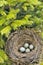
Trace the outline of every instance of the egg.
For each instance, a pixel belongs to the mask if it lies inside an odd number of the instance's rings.
[[[29,46],[28,42],[27,44],[26,42],[24,45],[25,48],[28,48]]]
[[[25,52],[25,48],[24,47],[20,47],[20,52],[23,52],[21,53]]]
[[[29,47],[31,49],[31,51],[34,47],[31,43]]]
[[[30,50],[28,47],[26,50],[27,53],[31,51]]]

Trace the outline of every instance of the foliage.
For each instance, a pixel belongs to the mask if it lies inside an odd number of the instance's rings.
[[[30,28],[35,28],[37,32],[38,30],[40,32],[40,36],[43,40],[43,0],[0,0],[0,65],[11,65],[11,63],[7,56],[5,52],[5,44],[6,40],[10,34],[12,30],[16,30],[17,29],[21,26],[24,25],[24,26],[28,26]],[[43,65],[43,61],[42,63],[39,64],[42,65]]]

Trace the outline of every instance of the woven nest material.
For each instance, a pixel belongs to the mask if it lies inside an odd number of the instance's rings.
[[[24,65],[35,64],[39,62],[41,53],[42,51],[41,40],[40,39],[33,29],[30,29],[26,28],[21,30],[20,29],[15,31],[15,32],[10,35],[7,41],[5,50],[7,54],[10,58],[14,64],[15,65]],[[26,42],[31,43],[35,46],[34,50],[30,51],[32,52],[26,53],[22,53],[17,50]]]

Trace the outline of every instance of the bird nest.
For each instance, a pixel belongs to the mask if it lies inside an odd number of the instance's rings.
[[[7,54],[10,58],[14,64],[15,65],[24,65],[35,64],[39,62],[40,56],[40,55],[42,51],[41,41],[39,37],[33,29],[24,28],[24,29],[19,30],[21,29],[17,30],[10,35],[7,41],[6,45],[5,50]],[[23,52],[21,52],[20,53],[19,48],[24,45],[24,43],[26,43],[34,45],[34,49],[31,51],[27,53]]]

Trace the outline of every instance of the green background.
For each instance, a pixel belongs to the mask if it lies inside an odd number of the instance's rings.
[[[5,47],[6,41],[9,35],[14,31],[19,28],[23,27],[24,25],[24,27],[33,28],[37,31],[35,32],[39,32],[39,34],[43,41],[43,0],[0,0],[0,65],[12,65],[12,64],[9,58],[6,54],[5,51]],[[43,65],[43,62],[38,63],[41,65]]]

